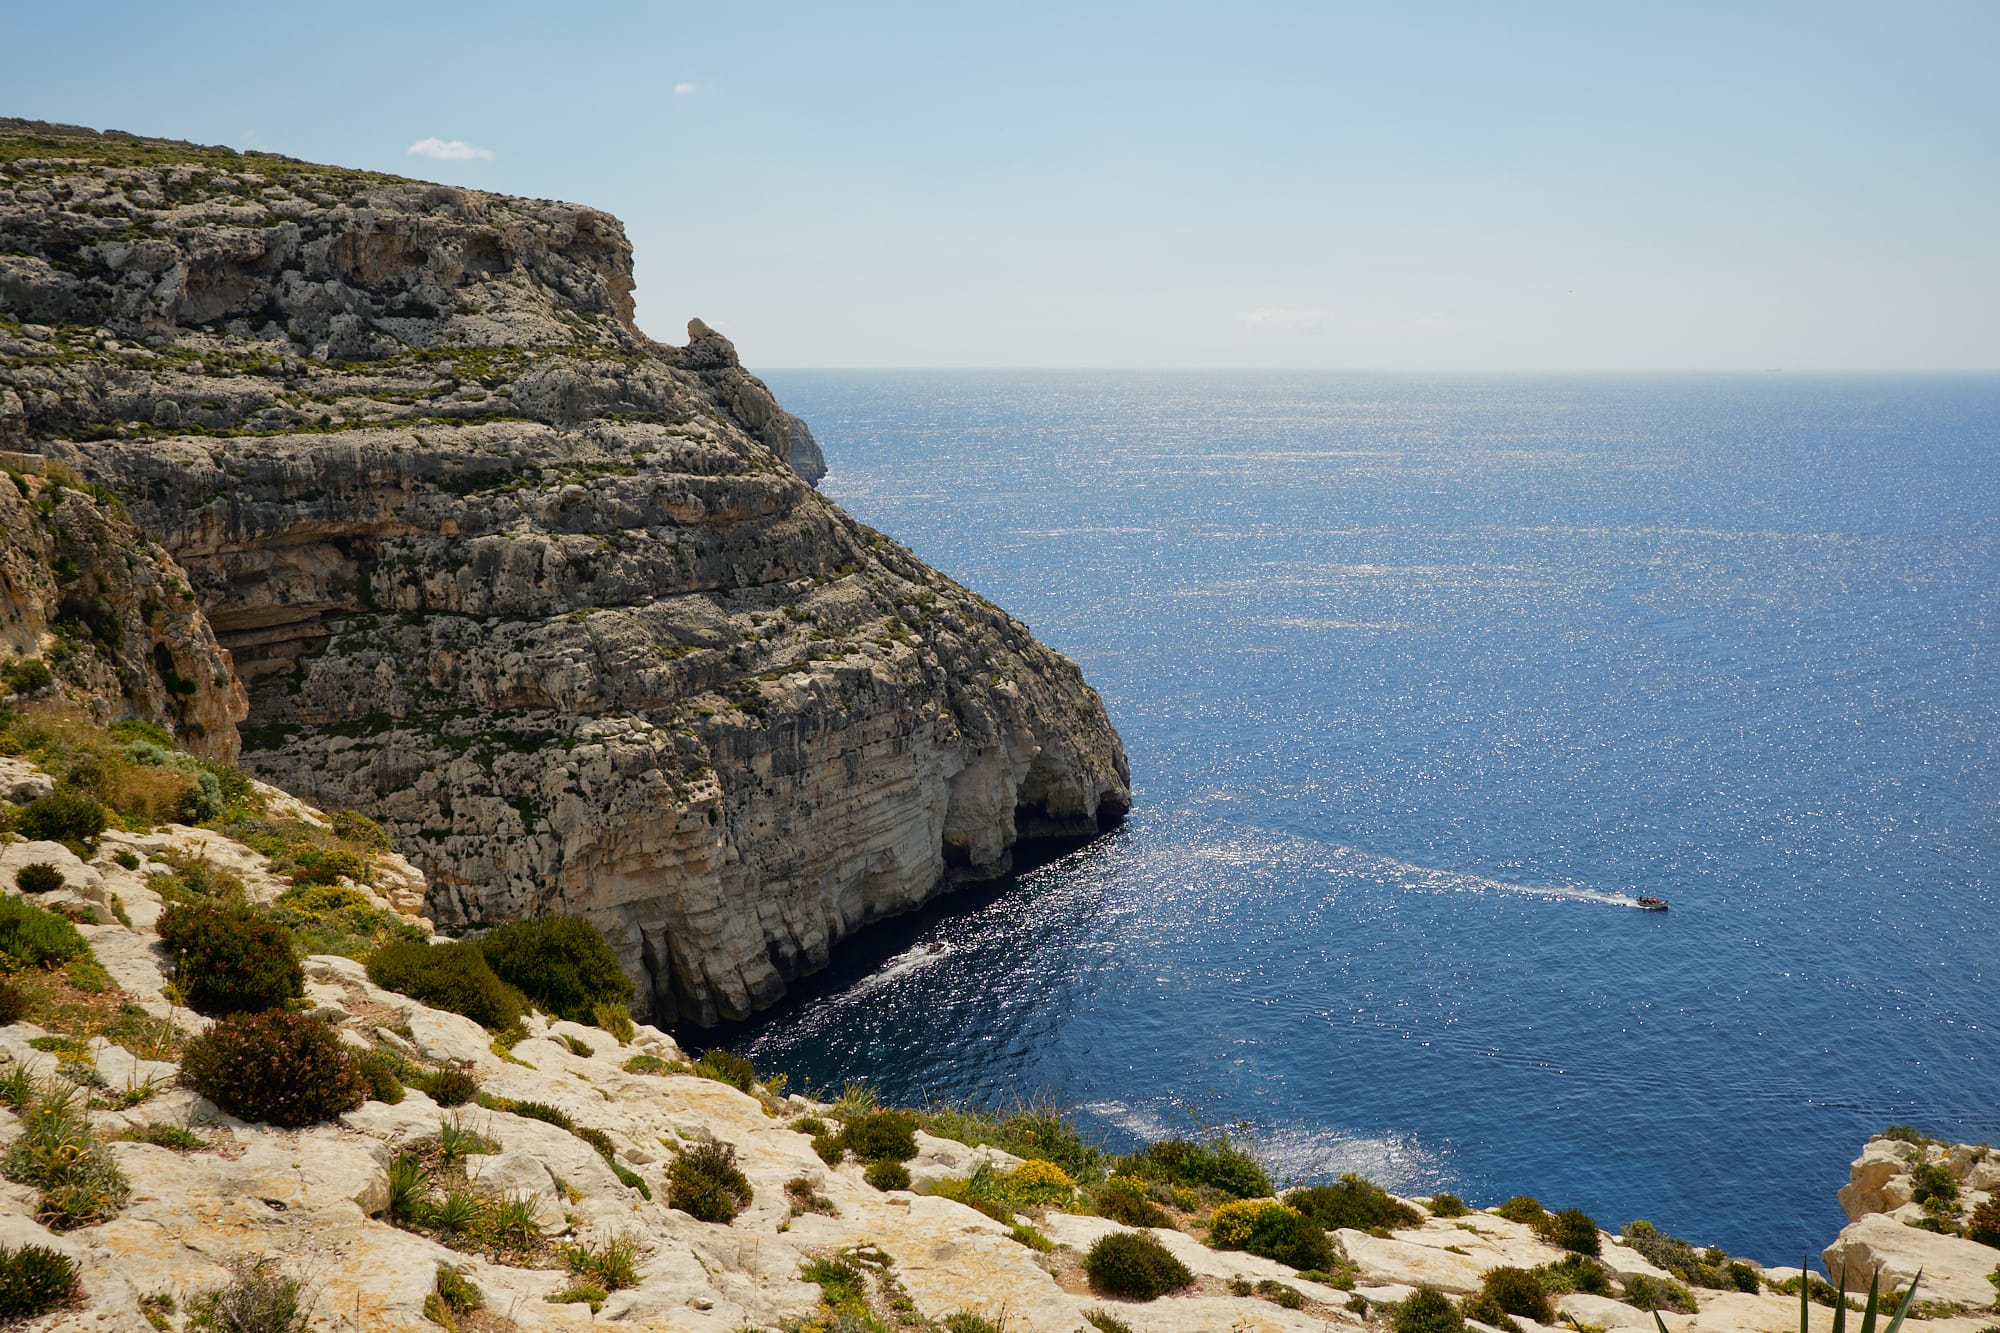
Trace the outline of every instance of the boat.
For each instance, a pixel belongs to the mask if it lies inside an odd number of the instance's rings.
[[[1635,904],[1640,910],[1664,912],[1668,910],[1669,905],[1666,899],[1652,896],[1644,896],[1636,899]]]

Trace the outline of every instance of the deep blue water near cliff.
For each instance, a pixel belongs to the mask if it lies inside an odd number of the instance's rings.
[[[1795,1262],[1834,1235],[1846,1162],[1868,1133],[1896,1120],[1965,1139],[2000,1138],[2000,650],[2000,377],[1621,377],[789,372],[768,379],[826,445],[830,496],[1020,618],[1083,665],[1129,745],[1138,806],[1115,836],[843,955],[829,982],[747,1033],[758,1061],[827,1087],[865,1075],[896,1100],[1055,1094],[1115,1142],[1238,1121],[1297,1179],[1357,1168],[1405,1192],[1450,1188],[1483,1205],[1523,1191],[1617,1225],[1633,1217],[1770,1262]],[[933,939],[951,946],[934,961],[892,951]],[[1671,898],[1664,916],[1624,905],[1638,893]]]

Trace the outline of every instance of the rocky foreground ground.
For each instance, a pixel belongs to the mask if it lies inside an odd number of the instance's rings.
[[[321,1125],[290,1131],[237,1120],[177,1083],[176,1050],[210,1022],[179,1005],[155,931],[170,883],[234,876],[252,901],[277,900],[296,880],[297,853],[267,854],[213,828],[163,823],[146,832],[106,831],[86,858],[63,844],[12,836],[0,848],[0,880],[11,896],[25,866],[53,866],[64,885],[34,896],[40,906],[77,919],[110,989],[58,973],[16,973],[35,1001],[26,1019],[0,1028],[0,1092],[19,1105],[0,1114],[0,1148],[20,1134],[30,1084],[66,1090],[130,1186],[102,1220],[69,1226],[32,1184],[0,1182],[0,1246],[40,1245],[74,1258],[82,1270],[82,1302],[32,1321],[31,1328],[134,1330],[199,1326],[203,1293],[227,1289],[253,1269],[300,1282],[316,1328],[334,1330],[629,1327],[686,1330],[792,1329],[1257,1330],[1393,1327],[1397,1306],[1422,1284],[1459,1298],[1479,1294],[1494,1271],[1576,1263],[1543,1226],[1479,1211],[1439,1217],[1413,1199],[1416,1224],[1335,1231],[1334,1263],[1310,1278],[1275,1260],[1209,1246],[1216,1196],[1140,1181],[1171,1225],[1145,1228],[1188,1268],[1193,1284],[1154,1301],[1128,1301],[1093,1292],[1081,1259],[1103,1235],[1139,1229],[1091,1212],[1103,1188],[1074,1188],[1059,1167],[917,1129],[906,1187],[881,1188],[853,1156],[829,1165],[827,1145],[871,1109],[863,1096],[822,1103],[760,1082],[737,1088],[730,1064],[693,1063],[666,1033],[640,1024],[624,1035],[536,1014],[506,1037],[377,985],[354,957],[307,958],[307,1004],[356,1051],[391,1058],[411,1082]],[[1825,1254],[1830,1264],[1901,1287],[1922,1267],[1923,1328],[1960,1333],[1992,1327],[1996,1248],[1914,1225],[1962,1226],[2000,1182],[2000,1164],[1980,1150],[1905,1138],[1870,1142],[1840,1196],[1854,1220]],[[1741,1265],[1722,1291],[1681,1280],[1626,1237],[1599,1233],[1603,1291],[1560,1294],[1552,1323],[1514,1317],[1516,1328],[1654,1329],[1653,1303],[1670,1330],[1792,1330],[1798,1300],[1771,1287],[1799,1273]],[[443,1165],[468,1199],[519,1204],[528,1240],[508,1248],[412,1215],[401,1171],[417,1160]],[[677,1205],[674,1159],[709,1143],[732,1148],[749,1195],[731,1221],[701,1221]],[[420,875],[398,856],[370,853],[360,891],[377,911],[422,902]],[[1014,1213],[960,1203],[968,1180],[1033,1182],[1037,1203]],[[55,784],[29,762],[0,759],[0,784],[16,803],[49,794]],[[266,788],[261,827],[325,827],[325,817]],[[443,1100],[477,1097],[448,1107],[416,1085],[443,1070],[470,1077]],[[456,1309],[439,1296],[461,1278],[480,1294],[478,1309]],[[624,1254],[613,1281],[575,1256]],[[930,1128],[980,1127],[976,1118],[927,1117]],[[1814,1305],[1814,1328],[1830,1327],[1831,1309]],[[1926,1205],[1948,1177],[1954,1199]]]

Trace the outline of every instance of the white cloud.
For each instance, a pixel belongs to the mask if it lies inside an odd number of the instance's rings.
[[[697,91],[697,85],[691,82],[678,82],[672,87],[675,95],[690,95]]]
[[[1298,309],[1265,307],[1248,312],[1239,317],[1246,323],[1283,332],[1318,335],[1326,331],[1329,312],[1323,309]]]
[[[481,148],[462,140],[443,140],[436,137],[427,137],[412,144],[407,150],[407,154],[440,160],[482,160],[491,159],[496,155],[490,150]]]

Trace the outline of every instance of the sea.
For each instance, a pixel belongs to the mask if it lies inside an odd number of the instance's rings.
[[[787,371],[767,381],[816,431],[832,469],[822,488],[848,511],[1011,612],[1080,664],[1129,748],[1136,804],[1112,834],[863,934],[780,1007],[729,1039],[797,1088],[868,1082],[894,1103],[1056,1101],[1110,1147],[1225,1132],[1253,1145],[1282,1183],[1361,1173],[1404,1195],[1449,1190],[1482,1207],[1524,1192],[1616,1228],[1633,1219],[1772,1265],[1814,1258],[1845,1221],[1834,1194],[1867,1136],[1895,1122],[1960,1142],[2000,1138],[2000,376]]]

